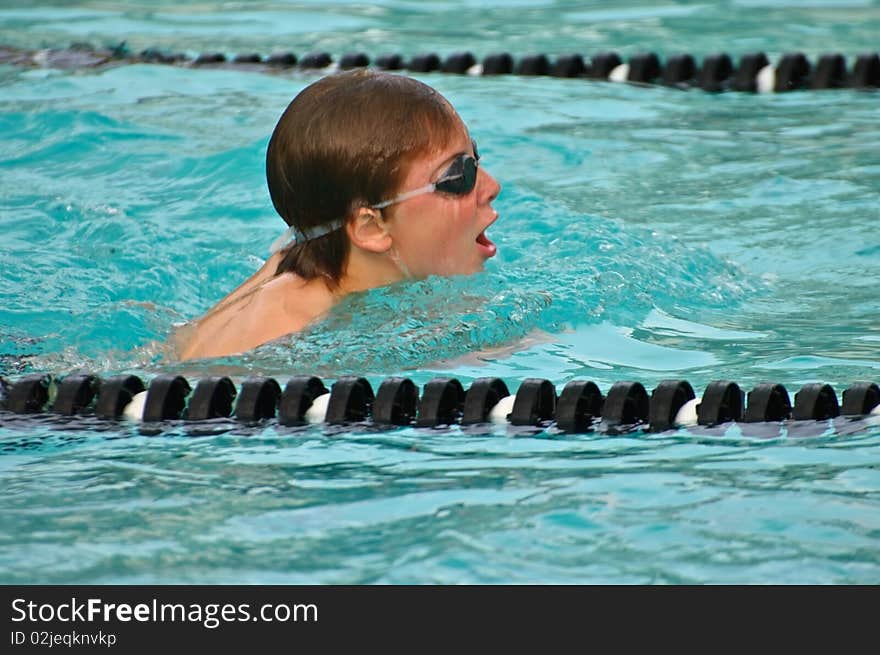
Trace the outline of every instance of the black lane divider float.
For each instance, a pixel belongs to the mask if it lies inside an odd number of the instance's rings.
[[[426,382],[420,396],[418,387],[407,377],[386,377],[375,392],[366,377],[340,377],[329,388],[316,376],[294,376],[283,387],[272,377],[248,377],[237,387],[229,377],[204,377],[193,385],[181,375],[161,374],[146,383],[136,375],[121,375],[105,378],[79,372],[61,377],[33,373],[11,382],[0,378],[0,423],[21,426],[23,417],[40,417],[40,426],[50,425],[45,418],[78,416],[110,421],[128,420],[144,424],[179,421],[190,424],[218,418],[242,422],[276,421],[283,426],[318,424],[337,425],[410,426],[424,428],[502,424],[557,430],[566,433],[600,432],[618,434],[639,430],[658,432],[692,426],[713,427],[735,422],[739,424],[825,421],[839,417],[871,420],[880,426],[880,387],[874,382],[856,382],[843,391],[841,404],[832,386],[821,383],[804,384],[791,401],[788,390],[781,384],[759,384],[746,394],[736,383],[724,380],[709,383],[699,398],[687,380],[663,380],[649,393],[639,381],[616,381],[604,395],[593,381],[571,380],[559,395],[550,380],[535,378],[523,379],[514,395],[501,378],[478,378],[466,390],[457,378],[439,377]]]
[[[764,52],[744,53],[736,63],[728,53],[707,54],[700,62],[691,54],[673,54],[663,59],[655,52],[634,54],[627,62],[617,52],[598,52],[589,57],[578,54],[568,54],[552,57],[545,54],[531,54],[516,58],[508,52],[488,54],[480,62],[472,52],[458,52],[442,57],[435,53],[424,53],[407,58],[399,54],[385,54],[372,59],[365,53],[347,53],[336,59],[328,52],[313,52],[299,56],[291,52],[274,53],[266,56],[255,53],[228,54],[219,52],[206,52],[193,57],[152,48],[136,53],[129,52],[124,43],[112,48],[95,48],[89,44],[76,43],[68,48],[33,50],[24,50],[0,45],[0,62],[26,66],[69,68],[91,68],[123,63],[148,63],[195,67],[229,67],[254,70],[272,70],[295,69],[306,71],[374,67],[383,70],[423,73],[440,72],[449,74],[543,76],[617,81],[646,85],[662,85],[681,88],[699,88],[707,91],[780,92],[796,90],[845,88],[868,89],[880,88],[880,55],[873,53],[856,54],[848,67],[846,56],[840,53],[823,54],[812,64],[803,53],[785,53],[773,65]]]

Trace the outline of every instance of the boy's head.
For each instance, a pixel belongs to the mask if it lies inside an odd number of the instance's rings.
[[[447,147],[448,143],[465,129],[455,110],[437,91],[415,79],[395,74],[360,70],[327,76],[310,85],[294,98],[276,125],[268,146],[266,164],[268,188],[275,208],[287,224],[308,235],[343,225],[359,207],[369,207],[395,195],[406,177],[409,165],[420,157]],[[322,276],[333,287],[339,282],[351,246],[345,229],[334,229],[325,235],[296,244],[285,253],[277,271],[291,271],[306,279]]]

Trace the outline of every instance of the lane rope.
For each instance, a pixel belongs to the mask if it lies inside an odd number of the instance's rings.
[[[698,397],[688,380],[663,380],[650,392],[638,381],[617,381],[603,394],[593,381],[570,380],[559,393],[549,379],[524,378],[513,394],[501,378],[487,377],[475,379],[467,390],[456,377],[435,377],[420,390],[408,377],[384,378],[376,391],[365,377],[342,376],[328,386],[317,376],[293,376],[282,386],[272,377],[247,377],[238,386],[226,376],[208,376],[192,382],[180,375],[159,374],[147,382],[134,374],[105,377],[79,372],[66,375],[30,374],[11,382],[0,378],[0,424],[20,424],[23,417],[40,417],[39,425],[52,424],[45,418],[90,417],[103,421],[131,421],[147,425],[168,421],[191,424],[220,418],[249,423],[271,420],[282,426],[320,424],[337,425],[410,426],[424,428],[502,424],[550,428],[567,433],[603,432],[613,434],[641,430],[656,432],[697,426],[710,427],[734,423],[745,424],[870,419],[880,425],[880,386],[871,382],[856,382],[843,391],[841,399],[828,383],[805,383],[792,397],[781,383],[760,383],[746,393],[738,384],[725,380],[711,381]]]
[[[206,52],[195,55],[149,48],[137,53],[130,52],[124,42],[112,47],[95,47],[87,43],[74,43],[70,47],[29,50],[0,45],[0,62],[19,66],[68,69],[103,67],[128,63],[143,63],[205,68],[233,68],[243,70],[274,71],[293,70],[324,73],[371,66],[380,70],[454,74],[489,77],[502,75],[537,76],[619,82],[648,86],[663,86],[712,92],[731,91],[761,93],[847,88],[867,90],[880,88],[880,54],[868,52],[851,56],[849,66],[843,53],[825,53],[812,62],[801,52],[785,53],[773,64],[764,52],[744,53],[736,60],[727,53],[708,54],[700,61],[691,54],[672,54],[664,58],[653,52],[638,53],[625,60],[616,52],[598,52],[588,57],[581,54],[528,54],[517,58],[506,52],[486,54],[481,60],[470,51],[455,52],[442,57],[436,53],[423,53],[407,58],[400,54],[383,54],[373,58],[362,52],[346,53],[336,58],[327,52],[309,52],[300,56],[290,51],[269,54]]]

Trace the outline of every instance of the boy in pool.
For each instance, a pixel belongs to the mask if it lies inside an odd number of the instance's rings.
[[[463,122],[449,102],[433,88],[406,76],[363,70],[330,75],[308,86],[292,100],[276,126],[267,149],[267,183],[275,209],[290,227],[272,246],[270,258],[254,275],[176,337],[181,360],[237,354],[302,329],[324,315],[347,294],[410,279],[477,273],[497,250],[484,232],[499,216],[491,206],[501,187],[478,163],[478,152]]]

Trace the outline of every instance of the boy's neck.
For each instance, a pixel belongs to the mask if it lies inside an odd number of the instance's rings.
[[[372,253],[353,247],[350,252],[343,275],[337,288],[333,293],[339,299],[350,293],[391,285],[403,279],[404,275],[391,258],[388,253]]]

